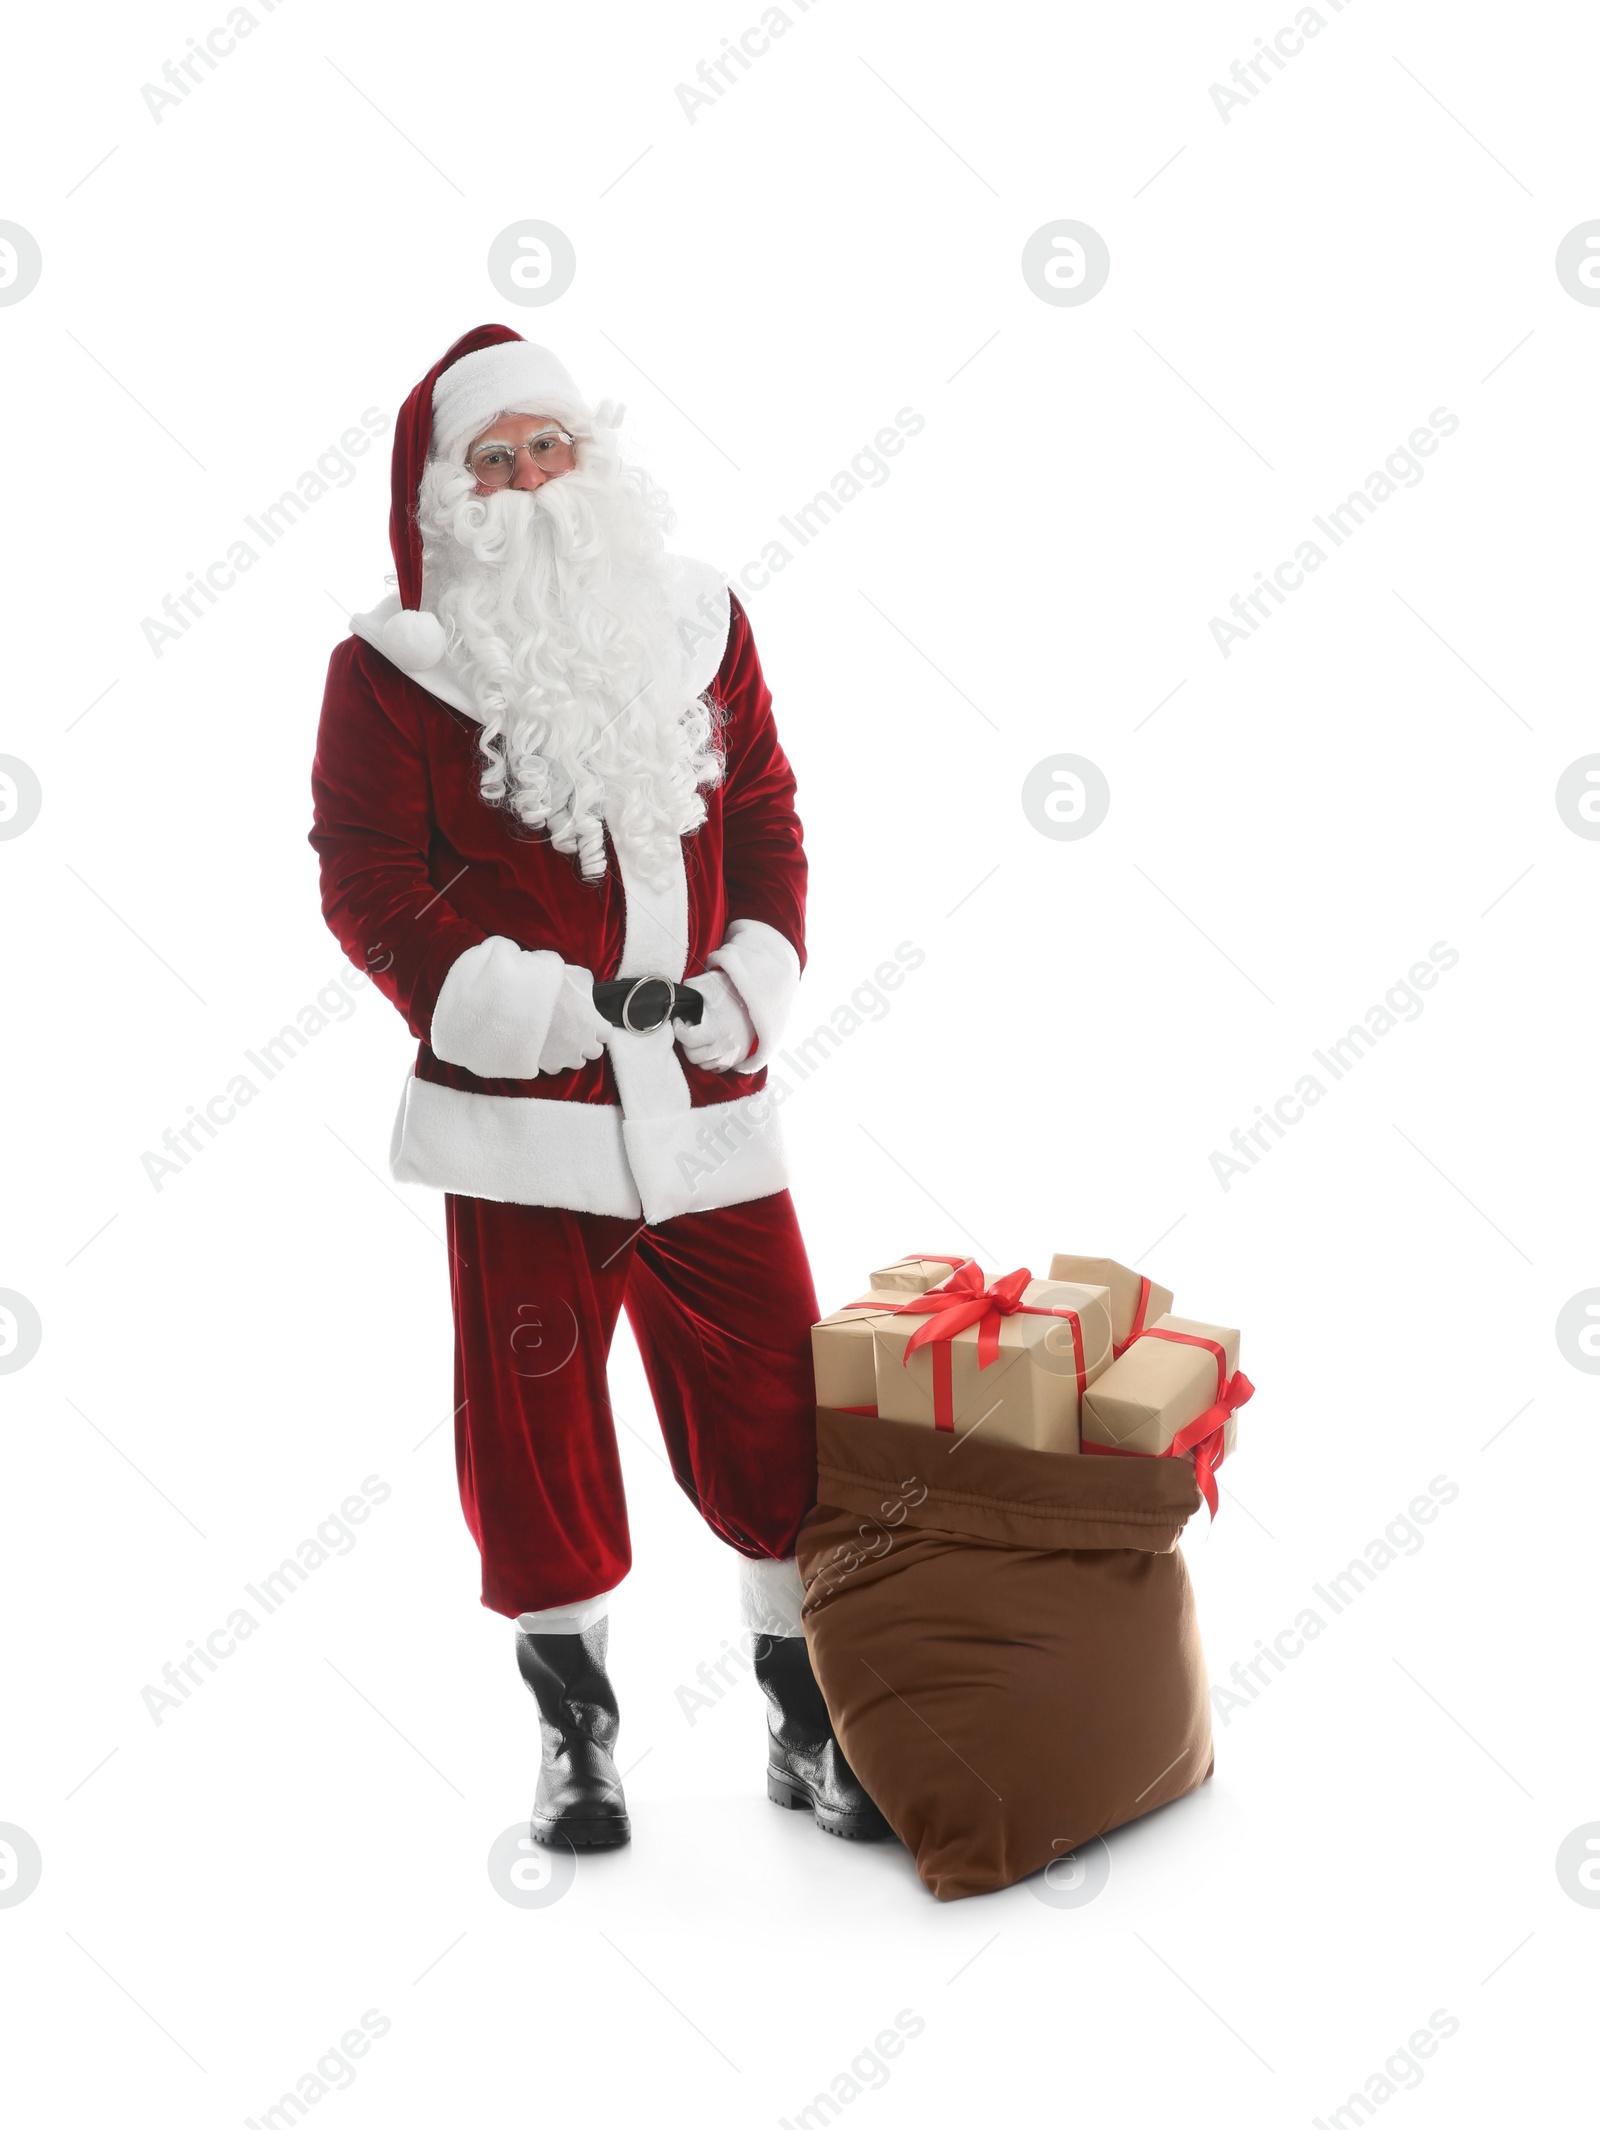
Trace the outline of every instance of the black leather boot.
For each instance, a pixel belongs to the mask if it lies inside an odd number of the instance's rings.
[[[540,1634],[518,1631],[517,1664],[538,1705],[542,1758],[530,1825],[531,1838],[542,1843],[594,1847],[620,1846],[631,1838],[631,1828],[613,1755],[619,1728],[617,1700],[605,1669],[609,1622],[604,1618],[583,1633]]]
[[[767,1789],[770,1800],[791,1809],[811,1809],[817,1825],[830,1834],[867,1841],[887,1838],[892,1831],[852,1772],[834,1735],[826,1704],[814,1675],[804,1635],[779,1637],[759,1635],[752,1637],[755,1675],[769,1704]]]

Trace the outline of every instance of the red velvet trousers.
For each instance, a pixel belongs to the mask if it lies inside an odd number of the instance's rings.
[[[484,1606],[509,1616],[580,1601],[615,1587],[631,1566],[629,1526],[605,1368],[618,1313],[624,1307],[639,1347],[674,1477],[714,1532],[746,1557],[787,1557],[816,1488],[814,1393],[809,1329],[818,1316],[809,1265],[789,1194],[786,1190],[742,1205],[681,1216],[654,1228],[612,1217],[445,1195],[456,1341],[455,1381],[457,1469],[465,1517],[482,1556]]]

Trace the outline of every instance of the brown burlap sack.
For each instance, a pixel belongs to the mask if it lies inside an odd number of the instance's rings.
[[[1191,1586],[1176,1540],[1200,1501],[1190,1460],[1095,1457],[1024,1450],[826,1408],[818,1413],[819,1499],[800,1532],[796,1554],[808,1594],[802,1615],[814,1666],[848,1761],[913,1856],[923,1882],[940,1900],[1000,1889],[1071,1853],[1079,1844],[1191,1791],[1213,1770],[1209,1696]]]

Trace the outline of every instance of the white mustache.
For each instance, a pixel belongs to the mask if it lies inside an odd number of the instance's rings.
[[[700,788],[719,776],[708,709],[689,696],[661,522],[647,487],[621,476],[614,463],[597,474],[581,468],[531,490],[505,489],[481,497],[465,468],[429,467],[419,499],[426,599],[445,625],[459,671],[483,720],[483,796],[511,807],[526,826],[547,829],[557,848],[578,852],[586,875],[604,872],[604,826],[663,861],[705,817]]]

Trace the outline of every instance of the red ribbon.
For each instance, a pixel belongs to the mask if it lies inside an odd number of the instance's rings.
[[[1186,1424],[1163,1450],[1154,1452],[1134,1450],[1084,1440],[1080,1447],[1085,1454],[1143,1457],[1171,1457],[1194,1451],[1196,1480],[1214,1521],[1220,1505],[1214,1471],[1224,1459],[1226,1447],[1225,1425],[1234,1412],[1254,1395],[1254,1386],[1241,1370],[1227,1379],[1225,1354],[1219,1344],[1190,1334],[1153,1330],[1142,1335],[1209,1348],[1219,1361],[1219,1388],[1217,1401],[1197,1418]]]
[[[1033,1279],[1025,1266],[987,1285],[975,1259],[963,1261],[941,1286],[907,1300],[893,1313],[924,1315],[928,1320],[911,1331],[902,1360],[903,1367],[924,1346],[930,1347],[936,1430],[954,1432],[951,1343],[961,1331],[976,1325],[979,1370],[999,1360],[1002,1318],[1019,1313],[1059,1316],[1071,1324],[1079,1400],[1086,1389],[1086,1368],[1079,1312],[1065,1307],[1045,1308],[1025,1304],[1021,1298]]]
[[[1118,1358],[1136,1340],[1144,1334],[1146,1318],[1153,1285],[1148,1278],[1141,1276],[1139,1298],[1127,1338],[1119,1344],[1113,1344],[1113,1358]]]

